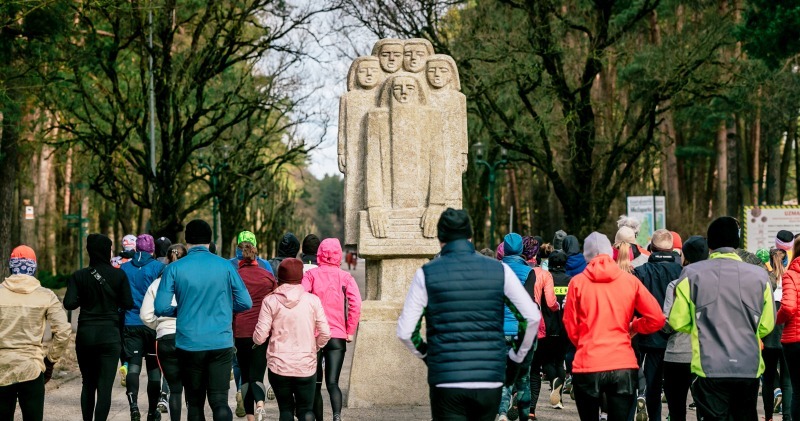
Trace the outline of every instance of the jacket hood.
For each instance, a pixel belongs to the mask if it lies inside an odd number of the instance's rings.
[[[567,235],[564,239],[562,245],[563,249],[567,256],[575,255],[580,253],[580,245],[577,238],[573,235]]]
[[[513,233],[509,233],[504,238],[504,256],[511,256],[520,255],[523,250],[523,238],[519,234]]]
[[[138,268],[140,268],[146,265],[155,260],[152,254],[145,252],[137,252],[134,257],[131,261],[132,265]]]
[[[567,260],[566,254],[562,251],[558,250],[551,253],[548,259],[549,268],[564,268],[566,264]]]
[[[789,265],[787,269],[793,271],[800,273],[800,256],[796,256]]]
[[[298,305],[303,296],[306,292],[302,284],[295,284],[285,283],[280,285],[274,290],[274,294],[283,306],[290,309]]]
[[[591,282],[600,283],[606,283],[611,282],[619,277],[623,272],[616,263],[609,255],[601,254],[592,259],[587,265],[583,273]]]
[[[290,233],[286,233],[283,237],[281,241],[278,246],[277,257],[289,257],[293,258],[296,257],[300,249],[300,242],[294,234]]]
[[[2,283],[3,286],[13,292],[24,294],[29,294],[33,292],[42,285],[40,283],[35,277],[22,274],[12,275],[6,278]]]
[[[89,266],[94,266],[100,264],[110,265],[112,241],[107,236],[100,234],[91,234],[87,237],[86,244],[86,248],[90,259]]]
[[[339,240],[335,238],[327,238],[321,242],[317,252],[317,261],[320,266],[325,265],[338,267],[341,265],[342,255],[342,249]]]

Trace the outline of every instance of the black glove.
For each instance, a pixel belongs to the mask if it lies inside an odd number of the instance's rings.
[[[505,377],[505,381],[504,386],[509,387],[515,384],[521,372],[521,364],[515,362],[507,357],[506,366]]]
[[[44,359],[45,370],[44,373],[44,380],[45,384],[51,380],[53,374],[55,363],[51,362],[46,356]]]

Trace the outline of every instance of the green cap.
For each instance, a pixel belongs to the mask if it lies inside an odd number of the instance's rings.
[[[764,248],[763,248],[756,250],[756,256],[764,263],[765,263],[769,262],[770,258],[770,254],[768,250]]]
[[[242,231],[238,236],[237,241],[237,245],[242,243],[243,242],[249,242],[254,245],[252,246],[257,246],[257,241],[255,236],[252,232],[248,231]]]

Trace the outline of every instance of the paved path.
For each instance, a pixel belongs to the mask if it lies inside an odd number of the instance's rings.
[[[53,381],[48,384],[45,406],[45,421],[69,421],[81,419],[80,404],[81,383],[74,354],[74,344],[71,344],[62,363],[57,366]],[[346,421],[356,420],[370,421],[387,419],[396,420],[430,420],[430,408],[426,406],[407,406],[403,407],[385,407],[377,409],[356,409],[344,408],[343,417]],[[564,410],[552,410],[548,404],[549,388],[544,385],[539,401],[544,407],[540,405],[537,414],[538,420],[577,420],[578,416],[574,403],[567,395],[564,399]],[[113,389],[112,406],[109,420],[116,421],[130,420],[124,387],[119,386],[118,378]],[[341,376],[342,381],[341,385],[346,398],[349,387],[349,379],[353,346],[350,345]],[[364,289],[364,260],[359,262],[357,270],[352,272],[358,283],[363,295]],[[266,406],[270,421],[278,419],[277,405],[274,401],[268,401]],[[228,400],[231,408],[235,408],[235,389],[232,382]],[[144,403],[141,408],[146,409],[146,395],[144,389],[140,390],[139,402]],[[326,419],[331,420],[330,407],[327,400],[327,394],[323,392],[326,397]],[[689,411],[689,420],[696,420],[694,411]],[[376,382],[392,381],[385,378],[375,378]],[[21,416],[17,410],[15,421],[21,421]],[[141,384],[146,384],[146,377],[143,373]],[[211,415],[207,408],[206,418],[211,420]],[[667,413],[666,405],[664,405],[663,413],[665,418]],[[76,313],[73,323],[78,318]],[[169,418],[164,414],[164,421]],[[763,416],[763,410],[758,412]],[[186,413],[184,408],[184,420]]]

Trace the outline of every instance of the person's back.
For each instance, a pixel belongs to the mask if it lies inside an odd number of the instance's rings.
[[[669,316],[669,324],[677,331],[692,334],[693,349],[692,372],[699,377],[692,386],[699,415],[709,419],[724,419],[732,415],[744,419],[756,419],[758,380],[765,368],[761,355],[761,339],[774,328],[775,315],[768,275],[763,268],[742,262],[735,250],[739,243],[739,223],[732,217],[721,217],[710,223],[707,235],[709,248],[713,251],[709,259],[685,267],[676,288],[675,300]]]
[[[124,264],[120,267],[125,273],[130,284],[132,297],[134,302],[134,308],[126,312],[125,317],[125,326],[142,326],[143,324],[139,314],[143,299],[149,287],[160,275],[166,265],[155,258],[151,253],[143,251],[138,251],[131,260]]]
[[[639,367],[631,345],[631,335],[636,334],[649,334],[655,332],[664,325],[664,317],[658,303],[637,278],[619,268],[612,258],[612,245],[606,236],[595,232],[585,239],[584,254],[589,262],[585,270],[572,278],[565,302],[563,321],[568,336],[577,349],[572,367],[573,375],[573,385],[580,418],[584,421],[597,419],[601,398],[605,394],[609,421],[627,419],[633,404]],[[635,312],[642,316],[634,319]]]
[[[229,260],[237,271],[239,268],[239,264],[243,257],[241,245],[244,241],[250,243],[256,248],[258,244],[255,234],[249,231],[241,231],[237,237],[237,246],[235,250],[235,256]],[[267,261],[258,256],[257,255],[255,260],[258,266],[268,271],[274,277],[272,265]]]
[[[563,249],[567,256],[567,262],[565,266],[566,272],[569,276],[574,276],[582,272],[586,268],[587,263],[584,257],[580,252],[580,245],[576,237],[572,235],[567,235],[563,242]]]

